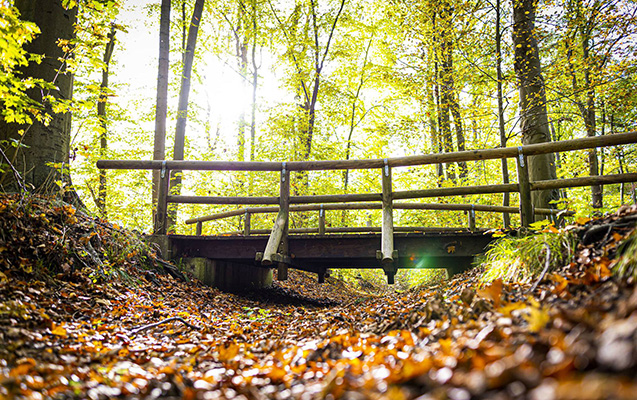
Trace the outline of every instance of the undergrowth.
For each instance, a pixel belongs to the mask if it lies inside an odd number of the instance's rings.
[[[532,232],[529,234],[517,237],[511,236],[505,236],[495,241],[480,259],[478,264],[485,269],[482,278],[482,282],[490,282],[496,279],[502,279],[508,281],[514,280],[524,282],[529,281],[541,273],[545,266],[547,255],[547,245],[550,250],[549,261],[549,271],[554,270],[568,263],[575,250],[577,242],[577,235],[571,230],[557,229],[551,225],[544,229]]]

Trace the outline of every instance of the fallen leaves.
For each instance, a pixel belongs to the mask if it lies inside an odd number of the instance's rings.
[[[573,263],[545,276],[532,294],[528,283],[497,281],[481,287],[477,269],[443,284],[414,288],[404,292],[384,291],[382,295],[365,295],[332,278],[320,286],[310,274],[291,270],[288,281],[275,283],[272,289],[239,295],[226,293],[191,282],[178,282],[167,276],[128,269],[138,285],[84,279],[91,271],[77,268],[78,261],[68,254],[58,260],[63,276],[39,281],[18,271],[18,256],[33,262],[35,251],[45,256],[48,249],[24,234],[2,239],[11,244],[0,255],[0,397],[35,398],[225,398],[288,399],[320,398],[435,399],[504,398],[635,398],[637,394],[637,288],[611,275],[616,249],[631,232],[615,220],[603,222],[586,221],[587,226],[601,226],[579,249]],[[62,205],[56,209],[38,209],[36,224],[54,224],[61,233],[66,228],[68,247],[92,245],[96,251],[104,242],[125,240],[95,226],[87,231],[84,218]],[[131,267],[136,252],[121,241],[120,262]],[[47,247],[60,238],[39,232],[32,237],[45,238]],[[30,227],[25,220],[16,222],[25,231]],[[93,266],[90,254],[79,258]],[[6,215],[0,215],[0,221],[14,221]]]

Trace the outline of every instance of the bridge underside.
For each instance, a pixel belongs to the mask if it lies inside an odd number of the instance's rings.
[[[463,271],[470,266],[475,256],[484,252],[489,243],[493,240],[491,236],[481,233],[459,232],[447,233],[394,233],[394,247],[398,254],[391,268],[445,268],[452,274]],[[376,255],[380,247],[380,234],[351,234],[335,235],[331,234],[326,236],[310,235],[289,235],[289,267],[322,274],[329,268],[383,268]],[[256,254],[263,251],[268,240],[268,236],[203,236],[167,235],[172,258],[203,258],[237,264],[261,266],[255,260]]]

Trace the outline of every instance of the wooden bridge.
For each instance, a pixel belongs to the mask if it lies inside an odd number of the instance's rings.
[[[452,274],[467,268],[475,256],[483,252],[492,240],[491,235],[476,227],[475,212],[519,213],[522,227],[528,227],[537,215],[554,217],[570,211],[551,209],[534,209],[530,192],[619,183],[637,182],[637,173],[627,173],[530,182],[528,158],[544,154],[637,143],[637,132],[626,133],[523,146],[379,159],[328,161],[261,162],[99,160],[96,166],[103,169],[143,169],[160,171],[160,183],[154,225],[154,236],[162,240],[173,258],[198,257],[220,261],[229,269],[234,265],[278,268],[278,279],[286,279],[289,267],[315,272],[322,282],[327,268],[383,268],[391,284],[398,268],[447,268]],[[397,191],[392,189],[392,169],[400,167],[509,158],[516,158],[518,183],[437,188]],[[184,170],[251,171],[280,171],[279,197],[228,197],[171,195],[169,189],[170,175]],[[379,169],[383,192],[375,193],[298,196],[290,196],[290,171],[347,170],[354,169]],[[266,207],[251,207],[187,219],[186,224],[196,224],[196,235],[167,235],[167,211],[169,203],[192,204],[261,205]],[[468,213],[467,227],[396,227],[393,222],[393,209],[438,210],[459,210]],[[382,225],[378,227],[326,227],[325,210],[357,210],[361,209],[382,209]],[[520,207],[510,207],[479,204],[446,204],[405,202],[400,200],[519,192]],[[202,236],[202,223],[237,216],[244,215],[244,230],[228,235]],[[289,229],[290,212],[318,212],[318,226],[314,228]],[[277,213],[272,230],[251,229],[251,216],[258,213]]]

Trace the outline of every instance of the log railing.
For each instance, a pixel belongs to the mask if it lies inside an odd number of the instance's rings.
[[[324,211],[330,209],[382,209],[381,245],[377,256],[384,266],[390,267],[395,256],[393,246],[393,220],[393,208],[416,209],[464,210],[469,212],[470,218],[469,225],[475,227],[475,211],[502,212],[519,212],[522,226],[528,226],[533,220],[534,214],[554,214],[556,210],[534,209],[530,198],[532,191],[632,182],[637,182],[637,173],[630,173],[538,181],[530,181],[527,158],[535,155],[618,145],[637,143],[637,132],[625,133],[522,146],[380,159],[323,161],[267,162],[180,161],[99,160],[96,167],[106,169],[143,169],[160,170],[160,182],[154,228],[156,234],[165,234],[167,229],[167,208],[169,203],[192,204],[279,205],[275,207],[246,208],[187,220],[187,223],[196,223],[200,234],[202,222],[243,214],[247,215],[265,212],[278,212],[266,249],[260,257],[262,264],[269,265],[277,261],[283,270],[287,260],[287,239],[290,211],[320,210],[321,215],[317,232],[322,234],[331,230],[324,227]],[[516,158],[519,183],[397,191],[392,190],[391,168],[410,166],[507,158]],[[276,197],[230,197],[169,195],[169,184],[171,173],[185,170],[258,171],[280,171],[280,195]],[[382,193],[301,196],[290,196],[290,171],[333,170],[349,170],[354,169],[380,169],[382,174]],[[401,203],[395,200],[510,192],[518,192],[520,196],[520,208],[495,206],[450,204]],[[248,217],[244,233],[250,233],[250,225]]]

